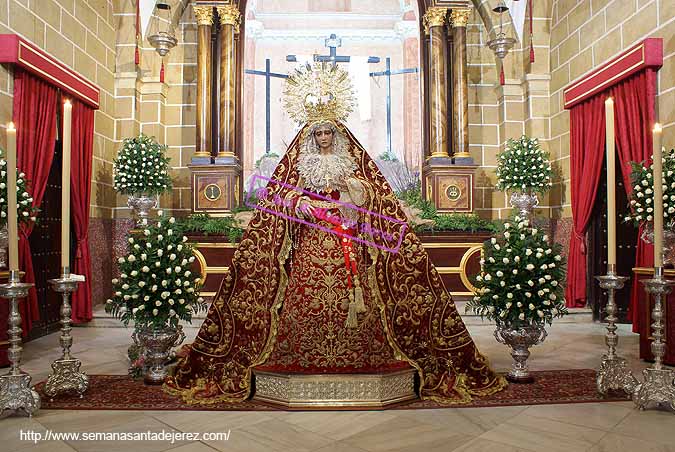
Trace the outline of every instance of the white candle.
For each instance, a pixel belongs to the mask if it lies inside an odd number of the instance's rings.
[[[614,268],[616,261],[616,195],[615,191],[616,185],[615,179],[616,175],[615,165],[615,142],[614,119],[614,103],[611,97],[605,101],[606,125],[606,148],[607,156],[606,160],[607,166],[607,214],[608,254],[607,262],[609,268]]]
[[[654,267],[663,267],[663,202],[662,173],[662,160],[661,137],[662,129],[660,123],[655,123],[653,130],[653,164],[654,200]]]
[[[63,119],[63,136],[62,169],[62,213],[61,236],[61,265],[62,269],[69,266],[70,238],[70,176],[71,154],[71,133],[72,111],[72,104],[68,100],[64,102]]]
[[[17,206],[17,161],[16,138],[16,130],[13,123],[9,123],[7,130],[7,143],[8,145],[6,171],[7,171],[7,212],[9,251],[9,271],[19,271],[18,256],[18,229]]]

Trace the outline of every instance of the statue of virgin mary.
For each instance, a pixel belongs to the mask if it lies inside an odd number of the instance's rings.
[[[485,357],[478,351],[439,276],[416,234],[407,226],[406,219],[394,193],[372,159],[343,123],[352,109],[353,97],[347,72],[336,66],[317,63],[300,68],[288,80],[285,91],[285,106],[291,116],[304,124],[275,170],[263,193],[200,331],[165,384],[166,391],[180,395],[187,403],[198,404],[244,401],[252,395],[252,370],[259,366],[281,372],[324,373],[366,373],[411,366],[419,376],[418,396],[444,403],[461,403],[502,390],[507,383],[491,370]]]

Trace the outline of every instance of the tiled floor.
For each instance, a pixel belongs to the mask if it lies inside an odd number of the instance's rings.
[[[353,452],[405,451],[497,451],[501,452],[522,451],[675,451],[675,414],[653,410],[639,412],[631,402],[561,405],[374,412],[203,412],[74,411],[42,410],[33,419],[13,417],[0,420],[0,450],[89,451],[164,451],[290,451]],[[587,322],[558,324],[550,328],[547,342],[532,349],[531,369],[595,368],[604,349],[603,325]],[[113,319],[97,319],[93,327],[75,328],[73,352],[83,363],[83,370],[92,374],[125,374],[127,365],[125,356],[131,330],[122,328]],[[127,442],[67,441],[31,442],[19,439],[19,430],[41,432],[133,432],[158,431],[203,432],[231,432],[228,441],[180,441],[173,444],[166,441]],[[59,356],[58,335],[53,334],[26,344],[23,368],[32,374],[34,381],[43,380],[49,373],[51,361]],[[506,370],[510,365],[509,349],[496,343],[492,335],[493,327],[471,318],[467,323],[476,342],[498,370]],[[637,359],[637,336],[630,333],[629,326],[621,325],[620,330],[622,352],[636,372],[646,366]],[[189,339],[195,336],[200,320],[196,320],[195,326],[187,329]]]

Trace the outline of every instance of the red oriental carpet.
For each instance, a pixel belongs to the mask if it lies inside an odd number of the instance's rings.
[[[65,395],[57,397],[52,401],[42,392],[43,382],[36,384],[36,390],[42,395],[42,409],[93,410],[190,410],[229,411],[274,411],[282,409],[252,400],[236,404],[223,403],[210,406],[197,406],[185,404],[180,398],[165,394],[159,386],[145,386],[141,380],[134,380],[125,375],[89,375],[90,386],[83,398]],[[623,393],[612,394],[604,397],[596,392],[596,371],[591,369],[572,370],[540,371],[532,372],[536,382],[529,384],[510,384],[508,388],[491,396],[474,399],[470,404],[458,405],[445,405],[431,401],[414,401],[394,406],[387,409],[419,409],[505,406],[622,401],[631,400]],[[359,408],[348,408],[352,410]]]

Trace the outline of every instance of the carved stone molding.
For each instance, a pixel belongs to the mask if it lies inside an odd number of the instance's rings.
[[[471,13],[471,8],[453,8],[451,11],[451,16],[450,20],[453,27],[466,27]]]
[[[194,5],[193,7],[195,15],[196,16],[198,25],[203,25],[212,26],[214,19],[213,8],[210,6],[202,6]]]
[[[430,7],[427,11],[423,17],[423,23],[425,28],[425,32],[428,34],[430,28],[440,26],[444,26],[446,21],[448,9],[441,7]]]
[[[235,31],[238,32],[241,21],[241,13],[236,5],[226,5],[217,7],[220,23],[222,25],[230,25],[235,27]]]

